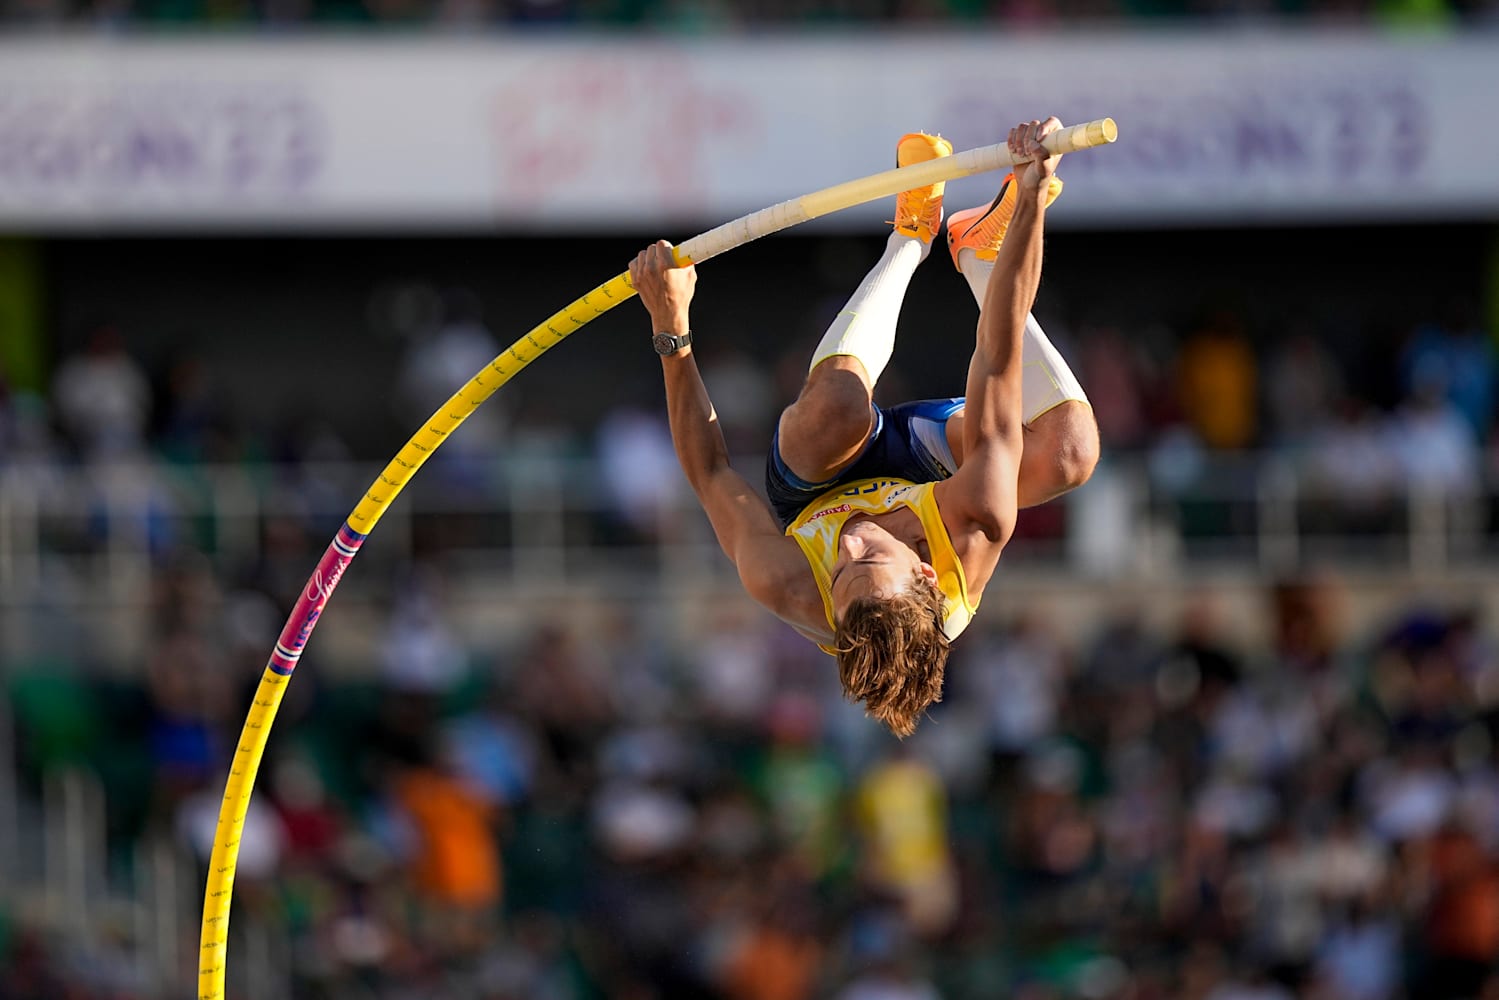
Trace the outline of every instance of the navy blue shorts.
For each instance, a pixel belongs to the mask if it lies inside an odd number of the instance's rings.
[[[889,477],[924,483],[947,479],[955,470],[955,463],[945,437],[946,424],[950,417],[964,406],[964,397],[907,402],[887,409],[874,405],[875,428],[860,455],[838,475],[824,483],[808,483],[793,474],[782,459],[779,448],[778,432],[773,438],[766,471],[766,488],[769,501],[784,529],[815,499],[836,485],[868,478]]]

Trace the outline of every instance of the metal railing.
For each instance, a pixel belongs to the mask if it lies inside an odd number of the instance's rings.
[[[1374,498],[1330,493],[1283,455],[1240,453],[1207,455],[1187,474],[1162,475],[1142,456],[1112,457],[1081,490],[1025,515],[1007,558],[1099,579],[1179,574],[1195,565],[1225,564],[1273,575],[1331,562],[1423,573],[1479,563],[1492,552],[1499,497],[1492,484],[1454,495],[1408,483]],[[0,605],[33,602],[55,573],[75,583],[70,599],[123,603],[140,600],[155,572],[186,550],[202,554],[223,574],[285,558],[291,571],[310,565],[380,467],[355,463],[182,466],[159,461],[85,466],[0,466]],[[457,569],[511,577],[518,585],[564,587],[614,573],[690,586],[726,573],[709,526],[677,474],[651,500],[624,503],[595,460],[532,455],[494,461],[480,470],[427,469],[385,516],[361,560],[405,562],[440,553]],[[748,458],[739,467],[758,472],[762,459]]]
[[[166,998],[188,995],[196,982],[196,937],[204,865],[168,834],[151,832],[136,842],[126,864],[110,866],[105,832],[106,790],[98,775],[84,765],[72,765],[49,770],[42,775],[40,801],[18,795],[10,733],[0,731],[0,816],[6,817],[4,879],[0,884],[0,904],[25,916],[30,927],[45,932],[58,954],[86,969],[98,958],[114,977],[126,976],[145,996]],[[235,995],[280,1000],[291,997],[288,931],[252,912],[237,912],[231,931],[235,953],[243,957],[230,970]],[[121,954],[128,956],[128,974],[117,965]]]

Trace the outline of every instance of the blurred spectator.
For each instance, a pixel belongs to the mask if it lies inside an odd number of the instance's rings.
[[[1086,872],[1095,860],[1100,844],[1097,822],[1081,798],[1084,762],[1080,751],[1071,744],[1055,741],[1035,747],[1020,770],[1008,848],[1017,866],[1054,918],[1066,895],[1070,883]]]
[[[0,464],[12,477],[23,473],[33,480],[55,480],[59,471],[59,447],[47,415],[47,401],[40,396],[28,393],[10,393],[0,403]]]
[[[289,757],[276,763],[271,775],[269,794],[276,807],[285,836],[285,844],[289,858],[310,863],[325,862],[336,848],[343,830],[342,818],[329,800],[323,778],[311,760],[300,757]]]
[[[1408,484],[1418,491],[1446,497],[1471,495],[1478,485],[1479,453],[1476,436],[1459,413],[1443,396],[1440,381],[1420,382],[1393,419],[1391,430],[1394,450]]]
[[[1385,846],[1360,824],[1355,814],[1343,813],[1321,843],[1318,854],[1317,877],[1322,898],[1355,912],[1362,903],[1372,903],[1377,900],[1389,872],[1389,852]]]
[[[757,454],[764,451],[767,445],[763,432],[778,416],[777,400],[771,377],[764,367],[729,343],[719,341],[708,349],[707,356],[701,359],[705,380],[711,386],[714,408],[731,454],[740,455]]]
[[[1246,950],[1279,974],[1280,978],[1299,984],[1304,981],[1321,942],[1326,936],[1323,902],[1320,892],[1319,852],[1316,845],[1296,824],[1287,822],[1277,826],[1265,846],[1248,866],[1248,886],[1251,902],[1256,911],[1251,920],[1258,933],[1255,940],[1246,942]]]
[[[396,763],[390,773],[390,802],[410,825],[412,840],[406,862],[413,886],[428,904],[426,933],[434,940],[441,940],[465,950],[482,948],[497,912],[502,887],[500,859],[493,831],[498,817],[492,806],[482,800],[437,760]]]
[[[221,729],[235,709],[234,688],[225,664],[212,644],[192,633],[180,630],[159,641],[158,654],[151,659],[149,674],[150,715],[148,745],[160,793],[172,798],[206,780],[216,769],[227,747]]]
[[[396,690],[413,694],[439,697],[458,686],[468,675],[467,653],[442,615],[441,579],[431,570],[413,575],[411,585],[393,614],[386,636],[380,645],[386,679]]]
[[[1347,917],[1341,920],[1329,931],[1321,945],[1318,966],[1319,976],[1333,997],[1343,1000],[1391,1000],[1399,989],[1401,972],[1399,958],[1401,940],[1399,923],[1393,917],[1376,913],[1366,901],[1356,902]]]
[[[812,878],[822,878],[844,859],[844,842],[839,823],[844,787],[843,777],[832,755],[820,744],[821,710],[810,698],[787,693],[770,708],[767,727],[772,741],[759,777],[759,787],[768,807],[772,830]]]
[[[151,414],[152,398],[150,384],[140,366],[127,352],[120,331],[111,325],[102,325],[91,331],[84,350],[65,359],[59,367],[53,385],[53,398],[61,423],[83,455],[90,459],[132,455],[144,446],[146,429]]]
[[[1334,403],[1342,397],[1342,380],[1335,361],[1312,328],[1299,324],[1281,341],[1267,363],[1265,381],[1267,412],[1273,439],[1280,444],[1301,445],[1317,439],[1331,418]]]
[[[999,634],[985,633],[982,643],[971,642],[959,648],[964,666],[955,673],[966,697],[975,698],[988,719],[990,749],[998,754],[1017,755],[1054,734],[1062,691],[1066,680],[1063,656],[1054,639],[1035,616],[1021,615],[1011,628]]]
[[[1326,516],[1347,531],[1366,532],[1388,527],[1392,505],[1402,486],[1400,460],[1391,438],[1370,406],[1361,400],[1346,397],[1337,404],[1332,420],[1311,436],[1307,461],[1307,491],[1318,504],[1332,508]],[[1323,523],[1315,511],[1311,511],[1315,524]]]
[[[714,642],[698,644],[688,652],[688,685],[695,698],[696,708],[714,724],[743,731],[759,724],[766,714],[774,694],[775,670],[766,638],[767,624],[762,616],[743,606],[710,609],[708,627],[715,638]]]
[[[1398,758],[1377,760],[1360,778],[1372,828],[1388,841],[1399,842],[1430,836],[1445,822],[1452,806],[1456,789],[1451,777],[1441,765],[1439,751],[1429,746],[1413,745],[1400,747]]]
[[[674,522],[685,487],[666,422],[660,415],[632,408],[623,408],[610,413],[599,428],[597,446],[602,475],[614,508],[623,524],[639,537],[649,539],[667,538],[679,532]]]
[[[724,991],[729,1000],[809,1000],[813,996],[825,951],[817,937],[812,902],[806,893],[771,887],[766,894],[769,898],[736,946],[725,976]]]
[[[695,815],[690,805],[675,788],[623,778],[603,785],[596,798],[593,817],[597,838],[610,856],[620,863],[643,862],[662,859],[673,855],[687,846],[694,827]]]
[[[239,850],[235,871],[236,888],[248,890],[251,883],[266,883],[279,876],[286,843],[285,831],[275,811],[261,798],[251,798],[241,827]],[[174,827],[179,839],[192,847],[199,865],[205,870],[214,846],[214,840],[223,794],[220,788],[205,787],[182,799],[176,811]]]
[[[1137,345],[1131,343],[1117,326],[1101,326],[1085,330],[1081,336],[1078,369],[1097,420],[1102,442],[1106,450],[1113,447],[1138,447],[1144,444],[1149,431],[1142,383],[1144,378]]]
[[[579,784],[590,776],[596,760],[595,746],[608,736],[606,729],[617,713],[602,672],[606,668],[591,657],[572,630],[553,626],[538,627],[516,657],[515,703],[519,714],[527,720],[545,751],[543,777],[550,787],[545,790],[566,800],[580,794]]]
[[[1456,1000],[1477,995],[1488,978],[1499,950],[1499,870],[1493,857],[1469,831],[1449,825],[1435,835],[1428,846],[1427,873],[1429,896],[1425,933],[1430,959],[1418,989],[1419,995],[1440,1000]]]
[[[1253,444],[1257,436],[1258,387],[1255,357],[1237,314],[1224,310],[1216,313],[1184,341],[1177,363],[1178,390],[1185,416],[1205,444],[1215,449],[1241,449]]]
[[[512,807],[524,801],[532,789],[536,776],[538,752],[530,726],[509,711],[510,691],[494,686],[475,708],[448,721],[443,728],[443,742],[456,770],[471,790],[493,808]]]
[[[870,880],[902,901],[907,918],[921,934],[936,935],[947,929],[956,912],[957,890],[954,868],[948,845],[948,823],[946,795],[935,773],[907,752],[875,766],[863,779],[857,793],[858,813],[866,847],[865,858]]]
[[[1325,577],[1311,576],[1303,579],[1282,581],[1272,588],[1274,643],[1274,653],[1283,666],[1314,686],[1313,693],[1318,701],[1343,694],[1337,679],[1328,677],[1337,653],[1337,616],[1339,592],[1335,581]]]
[[[1414,395],[1429,386],[1440,386],[1446,399],[1468,424],[1475,438],[1487,434],[1495,414],[1496,353],[1491,338],[1479,325],[1469,304],[1457,303],[1446,323],[1426,322],[1415,329],[1398,363],[1407,393]]]
[[[468,289],[454,288],[442,294],[437,321],[430,329],[419,322],[412,331],[412,342],[404,358],[399,381],[403,415],[412,425],[425,420],[496,358],[502,348],[483,322],[481,301]],[[490,466],[503,445],[507,430],[507,396],[476,409],[432,458],[433,471],[446,488],[472,493],[480,493],[488,483]]]
[[[160,408],[159,446],[166,456],[180,462],[211,462],[228,460],[233,457],[219,439],[226,437],[226,402],[220,389],[216,387],[208,366],[202,358],[188,355],[173,359],[169,367]]]

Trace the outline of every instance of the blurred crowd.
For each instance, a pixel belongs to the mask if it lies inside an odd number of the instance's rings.
[[[469,646],[443,614],[437,581],[418,575],[392,613],[367,681],[331,681],[323,663],[300,672],[284,706],[246,826],[236,880],[237,924],[269,930],[280,977],[302,998],[542,1000],[715,997],[733,1000],[930,1000],[1010,996],[1032,1000],[1432,1000],[1499,996],[1499,646],[1477,614],[1411,606],[1364,635],[1343,628],[1335,580],[1303,580],[1266,589],[1252,639],[1205,593],[1171,627],[1153,629],[1127,601],[1083,634],[1060,603],[1040,614],[997,607],[954,650],[946,697],[909,741],[898,742],[841,700],[829,661],[774,621],[732,600],[669,615],[652,601],[603,601],[536,625],[501,649]],[[84,766],[104,780],[113,877],[129,882],[131,845],[146,836],[174,836],[205,864],[227,761],[264,649],[245,641],[250,595],[222,592],[202,566],[180,566],[152,596],[157,652],[139,680],[64,659],[8,663],[7,701],[18,727],[23,797],[35,798],[49,769]],[[125,929],[64,933],[21,907],[0,912],[0,995],[13,1000],[148,1000]],[[180,953],[195,954],[188,910]]]
[[[729,34],[781,28],[855,28],[896,24],[933,26],[986,24],[1011,27],[1045,27],[1079,23],[1141,25],[1184,20],[1212,23],[1273,20],[1313,24],[1364,24],[1435,28],[1495,23],[1494,0],[312,0],[7,0],[0,4],[0,22],[15,28],[90,26],[106,29],[155,29],[183,27],[296,29],[370,26],[449,29],[552,27],[592,30],[651,29],[687,34]]]
[[[1049,334],[1078,373],[1098,417],[1106,467],[1134,464],[1145,471],[1153,497],[1205,496],[1218,501],[1255,501],[1258,477],[1270,464],[1294,477],[1302,530],[1367,535],[1402,531],[1415,496],[1466,504],[1475,525],[1491,518],[1485,506],[1499,467],[1499,351],[1476,311],[1455,298],[1444,315],[1415,322],[1389,351],[1371,346],[1362,329],[1336,336],[1305,321],[1266,336],[1234,309],[1208,309],[1192,324],[1132,328],[1045,317]],[[349,434],[383,416],[396,433],[407,433],[503,349],[472,294],[455,288],[444,295],[431,323],[412,333],[390,375],[389,403],[356,421],[332,404],[315,413],[291,402],[271,424],[251,420],[229,392],[228,375],[190,349],[146,360],[133,354],[125,332],[108,322],[93,328],[55,364],[46,395],[7,388],[0,369],[0,467],[32,484],[61,511],[73,500],[57,469],[94,470],[103,496],[131,498],[131,514],[154,553],[164,558],[182,539],[181,520],[199,512],[202,470],[213,465],[259,470],[268,507],[293,507],[288,531],[332,534],[357,483],[329,480],[330,470],[386,456],[383,431],[380,454],[362,453]],[[676,464],[658,385],[631,378],[595,419],[580,420],[549,390],[497,399],[475,413],[432,460],[413,488],[476,511],[502,508],[513,499],[505,474],[530,457],[571,462],[584,471],[588,486],[567,485],[570,502],[599,513],[592,541],[657,539],[688,499]],[[792,340],[767,358],[722,342],[706,342],[698,354],[731,450],[752,474],[781,405],[794,397],[805,371],[805,345]],[[880,401],[895,402],[911,395],[898,366],[881,381]]]
[[[1167,627],[1146,627],[1142,606],[1125,602],[1084,630],[1061,601],[1044,613],[995,606],[954,650],[945,702],[902,744],[841,700],[827,659],[758,610],[709,594],[687,609],[641,594],[584,600],[491,648],[470,642],[452,619],[440,545],[406,573],[365,663],[311,664],[290,689],[246,826],[236,886],[237,925],[266,933],[296,996],[331,1000],[649,998],[924,1000],[1012,996],[1026,1000],[1499,1000],[1499,646],[1479,610],[1406,607],[1369,632],[1344,626],[1332,577],[1268,587],[1252,620],[1231,620],[1207,593]],[[103,323],[55,361],[44,395],[0,387],[0,475],[39,485],[44,504],[70,500],[47,479],[68,466],[99,474],[102,493],[130,495],[155,563],[141,595],[151,651],[139,664],[111,661],[64,604],[37,605],[48,641],[0,663],[6,711],[15,723],[23,816],[37,817],[49,775],[81,766],[105,788],[110,880],[136,885],[135,846],[165,837],[206,859],[228,758],[268,648],[318,550],[346,511],[351,487],[318,478],[354,451],[327,418],[256,428],[198,357],[140,358],[123,330]],[[1164,487],[1192,483],[1217,455],[1260,449],[1326,491],[1339,527],[1380,531],[1411,484],[1454,498],[1480,489],[1498,445],[1493,337],[1473,315],[1460,310],[1416,325],[1388,356],[1339,352],[1338,338],[1307,327],[1256,340],[1236,312],[1216,312],[1179,331],[1126,331],[1085,322],[1048,324],[1094,402],[1110,462],[1133,453]],[[598,469],[619,533],[654,538],[681,491],[659,405],[623,403],[583,433],[550,418],[541,404],[484,409],[423,473],[444,495],[490,496],[494,452],[578,453]],[[0,894],[0,997],[18,1000],[153,1000],[161,993],[131,956],[139,929],[111,924],[81,935]],[[266,489],[286,500],[260,526],[256,562],[230,567],[179,521],[150,469],[265,463]],[[427,413],[501,348],[470,295],[451,293],[437,322],[406,344],[393,382],[401,426]],[[735,451],[754,452],[806,362],[800,349],[781,364],[705,344],[705,374]],[[44,537],[42,545],[100,546],[97,524],[84,517],[74,538]],[[188,908],[179,953],[196,954]]]
[[[1472,312],[1454,304],[1447,316],[1416,323],[1389,355],[1362,345],[1344,353],[1311,324],[1293,325],[1270,341],[1254,337],[1235,311],[1216,311],[1182,334],[1154,342],[1107,328],[1083,330],[1077,353],[1084,384],[1097,414],[1106,453],[1144,450],[1155,482],[1168,493],[1201,477],[1207,456],[1258,449],[1297,475],[1301,496],[1317,500],[1303,518],[1355,532],[1384,530],[1397,521],[1400,499],[1412,492],[1454,499],[1479,495],[1492,477],[1496,459],[1496,355],[1494,338]]]

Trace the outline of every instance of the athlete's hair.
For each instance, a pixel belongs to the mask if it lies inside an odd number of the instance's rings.
[[[862,597],[850,602],[835,630],[836,655],[844,694],[850,701],[863,701],[867,713],[883,722],[897,736],[904,737],[913,733],[922,712],[942,698],[944,672],[951,642],[942,630],[944,596],[931,580],[917,570],[912,586],[900,594],[882,598]]]

